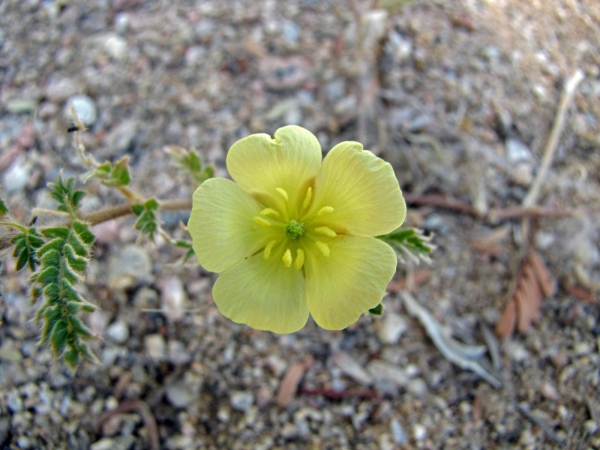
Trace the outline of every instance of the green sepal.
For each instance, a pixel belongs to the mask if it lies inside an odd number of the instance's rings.
[[[379,304],[373,308],[369,309],[369,312],[370,314],[379,316],[382,315],[383,311],[383,306],[381,302],[380,304]]]

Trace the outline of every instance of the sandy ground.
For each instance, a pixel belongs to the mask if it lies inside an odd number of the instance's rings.
[[[433,263],[400,265],[381,318],[364,317],[347,330],[331,333],[312,324],[292,336],[279,336],[233,324],[219,314],[209,295],[215,276],[196,266],[173,265],[182,253],[163,243],[137,246],[132,217],[94,227],[98,241],[83,292],[102,309],[84,319],[101,339],[91,344],[101,363],[84,363],[74,376],[44,347],[36,346],[40,328],[31,321],[36,308],[29,305],[26,271],[15,273],[11,254],[3,259],[0,337],[0,448],[184,449],[299,448],[331,449],[458,448],[600,448],[600,255],[598,251],[600,140],[600,3],[592,0],[433,0],[361,2],[327,1],[136,1],[0,0],[0,172],[3,196],[17,220],[29,221],[33,207],[53,207],[45,186],[59,175],[76,176],[83,171],[72,145],[66,104],[77,94],[93,125],[81,138],[99,160],[130,156],[135,191],[162,199],[190,198],[193,186],[162,151],[165,145],[192,146],[225,177],[225,151],[238,139],[254,132],[272,133],[283,124],[300,124],[317,135],[325,152],[341,140],[357,140],[393,164],[410,206],[407,224],[435,233]],[[521,206],[538,174],[565,83],[579,69],[586,76],[574,95],[552,162],[534,206],[565,213],[566,218],[542,217],[532,246],[551,272],[558,291],[544,300],[530,330],[499,341],[484,339],[481,324],[493,329],[502,314],[528,248],[522,217],[499,218],[491,213]],[[503,387],[494,387],[474,373],[452,364],[436,347],[420,323],[406,312],[399,289],[408,280],[418,301],[441,323],[441,331],[467,344],[484,344],[500,353],[494,369]],[[123,201],[117,192],[91,181],[83,208],[87,212]],[[162,215],[165,229],[182,238],[177,222],[188,220],[186,211]],[[281,406],[281,386],[291,388],[291,399]]]

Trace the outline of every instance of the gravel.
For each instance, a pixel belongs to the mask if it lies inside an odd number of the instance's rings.
[[[438,2],[378,2],[385,11],[369,11],[364,2],[354,2],[365,27],[359,31],[347,1],[298,2],[281,7],[278,2],[216,2],[114,0],[101,2],[0,2],[0,194],[17,220],[28,223],[34,206],[53,207],[43,189],[61,170],[71,177],[83,172],[71,145],[68,105],[71,101],[90,130],[81,136],[86,148],[100,161],[130,156],[134,190],[144,198],[189,198],[195,186],[162,151],[166,144],[192,147],[224,177],[226,152],[233,142],[253,132],[273,133],[280,126],[295,122],[315,132],[325,151],[343,140],[357,140],[392,164],[404,190],[415,195],[440,194],[477,207],[517,207],[535,177],[556,109],[562,81],[580,67],[587,75],[571,108],[539,206],[582,209],[587,213],[570,219],[540,219],[536,247],[560,285],[557,295],[543,302],[540,319],[529,332],[500,343],[503,389],[495,389],[445,360],[392,292],[384,300],[383,318],[365,318],[342,332],[321,331],[312,321],[292,336],[278,336],[234,324],[220,315],[210,295],[215,276],[194,265],[174,265],[183,253],[161,242],[137,245],[134,217],[103,224],[82,292],[100,308],[83,319],[100,338],[90,343],[101,364],[84,363],[73,374],[43,346],[38,346],[39,330],[27,292],[28,269],[16,273],[10,250],[3,258],[0,345],[0,448],[151,449],[150,436],[154,429],[161,448],[358,448],[552,448],[548,429],[572,448],[600,448],[598,328],[600,313],[596,297],[581,301],[573,287],[591,292],[599,279],[598,228],[600,111],[598,107],[600,30],[592,25],[600,15],[598,2],[549,1],[545,2]],[[435,252],[427,281],[417,285],[415,296],[450,333],[458,329],[465,344],[479,344],[478,320],[493,325],[501,313],[524,250],[519,221],[503,222],[507,229],[499,252],[481,253],[471,243],[498,230],[498,225],[436,207],[410,208],[406,225],[434,231]],[[87,208],[123,203],[123,197],[114,190],[90,181]],[[289,369],[304,367],[291,401],[284,408],[277,405],[278,390]],[[177,239],[187,238],[175,214],[164,218]],[[546,428],[518,413],[515,403],[527,408]],[[412,268],[401,265],[396,278],[403,279]],[[47,225],[52,218],[39,213],[38,223]],[[112,416],[98,427],[104,413]]]

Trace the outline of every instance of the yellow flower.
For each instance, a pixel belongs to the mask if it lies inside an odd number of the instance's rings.
[[[235,182],[221,178],[208,179],[198,188],[193,197],[193,208],[188,226],[198,260],[205,269],[222,274],[213,287],[213,298],[221,313],[235,322],[278,333],[292,333],[304,327],[310,313],[318,325],[326,329],[339,330],[353,323],[365,312],[379,304],[396,269],[397,258],[390,246],[373,237],[391,232],[401,225],[406,215],[406,206],[392,167],[356,142],[344,142],[335,146],[323,160],[319,141],[308,131],[298,126],[287,126],[276,131],[274,139],[266,134],[251,135],[235,143],[227,155],[227,168]]]

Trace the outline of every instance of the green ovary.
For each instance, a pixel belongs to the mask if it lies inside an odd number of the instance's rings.
[[[287,224],[286,229],[286,234],[290,239],[294,239],[295,240],[302,236],[304,233],[304,224],[295,220],[291,220],[290,223]]]

